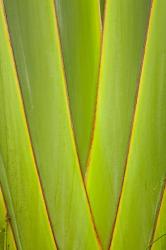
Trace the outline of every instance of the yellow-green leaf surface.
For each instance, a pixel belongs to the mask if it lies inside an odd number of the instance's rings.
[[[161,191],[163,187],[166,174],[166,156],[165,152],[166,144],[166,63],[166,34],[165,29],[166,17],[165,13],[166,7],[166,0],[154,0],[153,2],[148,33],[143,66],[137,103],[131,140],[124,183],[114,232],[112,241],[111,250],[133,249],[138,250],[147,249],[148,247],[150,238],[153,231],[158,205],[160,201]]]
[[[151,248],[153,250],[165,250],[166,248],[166,188],[164,191],[163,199],[162,197],[161,209],[160,207],[158,218],[157,225],[154,235]]]
[[[0,187],[0,250],[16,250],[16,246],[15,241],[13,235],[13,234],[10,223],[10,218],[8,216],[7,211],[3,197],[2,192]]]
[[[5,6],[13,47],[18,73],[24,100],[26,113],[30,129],[31,137],[42,183],[51,220],[56,237],[59,249],[69,250],[80,249],[92,250],[99,249],[99,247],[90,212],[78,162],[72,131],[65,86],[64,73],[62,70],[62,63],[59,39],[58,35],[54,1],[52,0],[14,0],[16,1],[4,0]]]
[[[103,44],[99,83],[99,89],[97,105],[96,123],[92,148],[90,156],[86,179],[88,192],[97,227],[105,250],[108,247],[109,243],[119,197],[124,170],[130,132],[131,123],[137,89],[137,80],[139,75],[143,50],[147,27],[148,18],[150,7],[150,0],[146,1],[142,0],[137,1],[129,0],[125,1],[117,0],[107,0],[105,16]]]
[[[25,120],[23,108],[20,95],[15,68],[13,60],[5,18],[2,3],[0,0],[0,117],[1,115],[0,124],[0,179],[4,192],[4,196],[7,204],[9,204],[9,215],[11,216],[11,220],[19,249],[39,249],[43,250],[46,249],[55,250],[56,248],[47,215],[46,209],[41,191],[40,183],[39,183],[31,148],[29,137]]]
[[[82,172],[85,173],[86,167],[87,153],[89,148],[91,133],[93,125],[94,113],[96,99],[97,81],[99,64],[100,44],[101,23],[100,16],[100,4],[98,0],[72,0],[68,1],[64,0],[55,0],[57,11],[63,55],[69,96],[70,104],[77,144],[81,162]]]

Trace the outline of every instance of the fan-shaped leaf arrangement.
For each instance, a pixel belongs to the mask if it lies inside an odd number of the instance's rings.
[[[0,0],[0,250],[134,250],[166,250],[166,195],[165,191],[166,163],[166,35],[165,29],[166,17],[166,2],[162,0],[104,0],[68,0]]]

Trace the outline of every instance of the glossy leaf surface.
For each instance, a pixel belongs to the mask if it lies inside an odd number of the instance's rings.
[[[5,5],[17,68],[24,100],[26,113],[38,168],[40,173],[49,214],[59,249],[92,249],[98,249],[99,247],[91,217],[86,195],[78,163],[72,132],[66,92],[64,74],[62,64],[60,46],[55,12],[56,10],[53,0],[28,0],[18,0],[14,1],[4,0]]]
[[[112,241],[111,250],[131,249],[140,250],[148,248],[150,238],[154,228],[156,215],[166,174],[166,156],[165,152],[166,142],[166,104],[165,100],[166,96],[166,42],[165,24],[166,20],[165,10],[166,6],[166,2],[164,0],[154,1],[152,7],[149,27],[142,72],[141,77],[135,116],[128,158],[127,166],[119,209],[113,237]]]
[[[166,206],[165,182],[166,174],[166,41],[165,25],[166,21],[166,4],[165,0],[47,0],[0,0],[0,187],[0,250],[147,250],[166,250],[166,222],[165,218]]]
[[[98,75],[100,47],[100,36],[101,30],[100,11],[99,0],[74,0],[70,1],[62,0],[55,0],[57,8],[57,13],[62,47],[65,69],[71,110],[72,114],[74,130],[75,130],[76,137],[83,175],[86,170],[86,163],[93,124],[94,112],[96,101],[97,79]]]
[[[150,5],[150,1],[137,1],[129,0],[125,1],[117,0],[108,0],[106,6],[102,54],[99,83],[99,89],[97,105],[96,124],[94,134],[94,138],[90,155],[86,181],[89,196],[97,227],[105,250],[107,249],[110,241],[111,233],[116,213],[117,206],[120,193],[124,170],[129,138],[136,93],[138,86],[137,81],[139,76],[148,20]]]
[[[0,123],[0,179],[4,192],[5,199],[9,207],[9,212],[13,225],[14,231],[19,249],[27,249],[27,245],[31,249],[48,249],[52,250],[56,249],[47,215],[45,206],[40,187],[32,153],[29,137],[27,130],[22,103],[20,96],[20,94],[11,48],[9,42],[9,38],[2,3],[0,5],[0,85],[0,112],[1,116]]]

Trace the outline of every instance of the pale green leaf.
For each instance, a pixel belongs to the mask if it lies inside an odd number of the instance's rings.
[[[64,0],[55,0],[57,8],[57,13],[62,47],[67,83],[72,116],[78,149],[83,174],[85,173],[87,156],[89,147],[93,124],[94,112],[96,101],[97,80],[98,74],[100,51],[100,42],[101,26],[99,4],[98,0],[72,0],[68,1]]]
[[[88,192],[98,231],[102,241],[104,249],[107,249],[109,245],[114,222],[122,183],[129,138],[136,93],[137,93],[138,81],[141,66],[141,62],[146,34],[147,25],[150,6],[150,0],[146,1],[142,0],[137,1],[129,0],[124,1],[118,0],[108,0],[106,6],[103,43],[99,83],[99,91],[98,96],[96,120],[93,143],[89,161],[86,180]]]
[[[16,237],[18,248],[22,249],[48,249],[52,250],[56,249],[47,214],[35,166],[25,120],[23,106],[22,106],[15,68],[13,60],[5,18],[1,1],[0,3],[0,83],[0,115],[1,113],[0,125],[0,181],[3,188],[4,196],[7,204],[9,204],[9,213]]]
[[[12,41],[16,63],[25,106],[26,113],[35,154],[40,175],[43,186],[49,213],[59,249],[76,249],[83,250],[100,249],[94,228],[82,178],[79,166],[73,137],[66,93],[64,74],[62,64],[60,47],[54,3],[52,0],[15,0],[17,1],[4,0],[10,33]]]
[[[165,14],[166,4],[165,0],[154,0],[152,7],[149,27],[142,72],[135,116],[127,164],[127,166],[117,219],[113,236],[111,250],[133,249],[138,250],[147,249],[149,245],[149,241],[153,232],[153,230],[156,218],[156,212],[160,201],[161,191],[163,187],[166,174],[166,156],[165,152],[166,142],[166,59],[166,34],[165,30],[166,16]]]

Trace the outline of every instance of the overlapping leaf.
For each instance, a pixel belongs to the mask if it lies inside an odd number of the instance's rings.
[[[166,243],[165,205],[165,191],[159,211],[166,172],[165,142],[166,138],[166,35],[164,30],[166,21],[166,4],[164,0],[141,0],[137,1],[105,0],[80,1],[50,0],[4,0],[7,23],[4,14],[2,2],[0,2],[0,126],[0,179],[11,220],[8,224],[2,193],[0,189],[0,249],[5,249],[9,243],[12,250],[16,249],[11,227],[12,226],[18,249],[52,250],[56,248],[55,240],[59,249],[97,250],[101,248],[115,250],[139,250],[146,249],[163,250]],[[90,208],[80,169],[84,175],[89,146],[90,150],[86,181],[92,212]],[[104,4],[106,4],[103,34],[103,41],[101,38],[101,26],[100,13],[103,20]],[[101,242],[98,238],[93,219],[93,214]],[[99,86],[97,100],[96,93],[99,82]],[[102,53],[99,69],[100,51]]]
[[[28,0],[30,1],[18,0],[14,1],[4,0],[9,28],[11,36],[18,74],[22,91],[28,123],[39,172],[40,173],[49,213],[54,232],[56,236],[59,249],[99,249],[99,244],[97,240],[89,208],[75,148],[69,113],[64,76],[56,18],[55,6],[53,0]],[[36,215],[27,207],[28,211],[34,216]],[[29,189],[30,194],[34,189]],[[19,200],[23,198],[18,197]],[[34,249],[41,249],[40,247]]]
[[[9,38],[2,3],[0,1],[0,84],[0,115],[1,113],[0,125],[0,181],[3,188],[6,202],[8,206],[9,214],[13,227],[18,249],[30,249],[48,249],[52,250],[56,249],[47,214],[45,205],[41,191],[41,189],[36,170],[31,148],[29,137],[27,130],[17,79],[11,48],[9,42]]]
[[[148,248],[150,239],[154,229],[158,205],[160,201],[166,173],[166,156],[165,152],[166,142],[166,104],[165,100],[166,90],[166,35],[165,31],[166,15],[165,16],[166,2],[163,0],[154,0],[152,8],[149,27],[142,72],[136,110],[128,158],[127,166],[121,198],[111,246],[110,250],[133,249],[140,250]]]
[[[117,0],[108,0],[106,6],[102,52],[97,105],[96,124],[94,134],[94,138],[90,155],[86,181],[89,196],[97,227],[105,250],[108,248],[117,207],[122,183],[131,125],[136,95],[138,86],[137,82],[139,76],[148,20],[150,5],[150,1],[137,1],[129,0],[125,1]]]
[[[85,172],[86,168],[87,153],[89,148],[92,126],[94,115],[94,111],[96,100],[97,81],[99,64],[100,44],[101,23],[100,20],[100,8],[98,0],[74,0],[70,1],[62,0],[55,0],[57,8],[57,13],[60,32],[65,69],[68,88],[71,112],[72,112],[73,124],[76,136],[76,140],[78,145],[78,149],[83,173]]]

